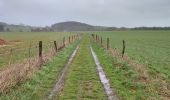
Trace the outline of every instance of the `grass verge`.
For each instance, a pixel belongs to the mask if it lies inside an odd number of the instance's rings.
[[[35,72],[25,83],[21,84],[19,84],[12,89],[11,90],[10,92],[6,94],[0,93],[0,100],[41,100],[45,98],[48,94],[49,92],[53,87],[56,82],[56,79],[57,77],[60,73],[68,59],[71,54],[78,43],[79,42],[77,42],[73,44],[68,46],[58,53],[56,57],[55,57],[50,61],[46,64],[42,66],[42,69]]]
[[[130,100],[144,100],[153,99],[155,100],[160,99],[158,94],[155,90],[154,92],[154,86],[153,88],[152,84],[145,84],[139,81],[139,74],[130,66],[126,63],[120,62],[117,61],[116,58],[111,57],[104,49],[95,44],[93,44],[94,51],[95,51],[98,56],[99,59],[105,71],[108,78],[109,80],[110,78],[110,83],[113,89],[114,87],[118,95],[121,99]]]

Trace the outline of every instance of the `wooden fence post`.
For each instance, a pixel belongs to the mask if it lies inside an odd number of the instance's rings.
[[[75,39],[74,38],[74,34],[73,37],[73,42]]]
[[[63,39],[63,47],[65,47],[65,36]]]
[[[69,37],[69,45],[70,43],[70,35]]]
[[[93,39],[94,41],[94,34],[92,34]]]
[[[58,50],[56,41],[54,41],[55,52],[56,51],[57,53]]]
[[[102,35],[101,37],[101,45],[102,47],[103,40],[102,39]]]
[[[97,44],[98,42],[98,34],[97,36]]]
[[[97,34],[97,44],[99,40],[99,36]]]
[[[42,57],[42,41],[39,41],[39,57]]]
[[[96,35],[96,43],[97,41],[97,33]]]
[[[109,38],[107,38],[107,49],[109,49]]]
[[[28,55],[29,59],[28,57],[29,61],[29,69],[30,67],[30,63],[31,51],[31,41],[29,45]]]
[[[39,56],[40,66],[42,62],[42,41],[39,41]]]
[[[125,50],[125,40],[123,40],[123,45],[122,54],[122,58],[124,56]]]

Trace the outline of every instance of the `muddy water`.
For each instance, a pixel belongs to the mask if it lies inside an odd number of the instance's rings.
[[[94,59],[95,63],[97,67],[97,69],[101,82],[103,85],[106,93],[108,97],[108,100],[119,100],[116,96],[114,92],[113,91],[110,86],[109,81],[106,76],[103,70],[102,66],[101,66],[96,54],[95,53],[92,48],[93,47],[90,47],[92,55]]]

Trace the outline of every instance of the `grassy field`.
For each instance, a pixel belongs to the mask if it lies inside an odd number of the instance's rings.
[[[47,51],[50,48],[54,47],[53,44],[53,42],[54,40],[58,42],[61,41],[65,37],[67,38],[73,34],[69,33],[64,33],[48,32],[50,33],[44,32],[22,32],[14,33],[10,32],[8,33],[0,32],[0,39],[3,39],[7,41],[8,42],[6,46],[1,46],[0,49],[0,70],[4,68],[6,64],[7,65],[12,64],[20,61],[21,60],[22,62],[22,59],[27,58],[38,55],[38,43],[39,41],[43,41],[43,51]]]
[[[109,37],[110,39],[110,47],[113,48],[121,52],[122,48],[122,40],[125,40],[126,44],[126,50],[125,52],[126,56],[130,57],[130,60],[136,62],[140,65],[142,65],[141,69],[146,71],[148,76],[146,80],[137,69],[136,70],[137,65],[135,66],[131,65],[125,60],[119,60],[119,58],[111,55],[109,51],[90,41],[90,34],[83,35],[83,38],[81,39],[80,48],[77,53],[70,66],[66,75],[66,80],[63,88],[61,92],[56,94],[54,99],[61,100],[66,99],[77,100],[81,99],[100,100],[106,100],[107,98],[102,85],[97,74],[96,67],[94,61],[90,52],[90,46],[91,44],[99,59],[108,79],[110,80],[111,87],[113,88],[120,99],[125,100],[169,100],[170,98],[170,45],[170,31],[113,31],[111,32],[93,32],[103,37],[104,43],[106,43],[106,38]],[[41,70],[37,70],[30,78],[21,84],[17,85],[13,88],[7,94],[3,93],[0,94],[0,99],[5,100],[13,99],[15,100],[22,99],[27,100],[32,100],[36,99],[41,100],[47,97],[49,93],[52,89],[56,82],[56,80],[67,62],[69,56],[78,43],[78,41],[72,45],[70,45],[58,54],[54,59],[43,66]],[[35,56],[38,52],[37,44],[39,40],[43,40],[45,52],[49,48],[53,47],[53,40],[59,41],[68,36],[73,35],[72,33],[41,33],[43,32],[37,33],[25,32],[23,33],[0,33],[0,38],[9,41],[18,41],[13,43],[6,46],[0,47],[0,66],[0,70],[2,70],[4,65],[8,65],[11,59],[10,63],[15,63],[23,60],[23,58],[28,58],[28,52],[29,46],[31,41],[33,48],[31,52],[31,56]],[[3,57],[3,55],[12,48],[24,48],[21,51],[16,49],[16,53],[11,56]]]
[[[60,74],[62,70],[64,67],[65,63],[67,63],[69,57],[79,42],[77,40],[77,42],[71,45],[70,45],[60,52],[49,62],[46,64],[42,66],[41,70],[37,70],[34,74],[30,76],[31,77],[27,79],[27,81],[21,84],[19,84],[13,88],[7,94],[5,93],[0,93],[0,100],[42,100],[48,97],[49,92],[51,91],[57,80],[57,78]]]
[[[170,41],[170,31],[115,31],[111,32],[99,32],[98,34],[102,36],[103,36],[105,43],[108,36],[110,39],[110,45],[112,48],[116,48],[121,51],[122,49],[122,40],[125,40],[126,42],[126,54],[132,58],[133,59],[139,62],[144,64],[151,70],[153,74],[158,74],[170,82],[170,45],[169,47]],[[156,73],[153,73],[154,72]]]
[[[121,99],[126,100],[145,100],[150,97],[154,97],[158,98],[158,97],[153,90],[149,91],[148,90],[148,89],[145,84],[139,82],[138,79],[139,75],[132,67],[128,66],[128,64],[127,63],[119,62],[114,58],[107,53],[106,52],[103,48],[101,48],[98,46],[94,44],[93,47],[105,71],[107,76],[110,81],[111,87],[115,89],[117,94]],[[145,89],[147,88],[147,90]]]
[[[141,64],[145,65],[141,69],[147,70],[149,77],[149,82],[145,83],[145,82],[140,81],[140,74],[134,67],[136,66],[130,66],[126,61],[124,62],[120,62],[114,57],[109,56],[108,54],[103,54],[106,52],[98,47],[95,47],[96,52],[100,59],[107,72],[108,76],[111,80],[112,86],[116,88],[118,94],[125,99],[131,100],[138,99],[136,100],[143,99],[160,99],[165,100],[169,98],[170,94],[169,88],[170,84],[170,46],[169,48],[170,40],[170,31],[114,31],[112,32],[103,32],[96,33],[104,37],[104,41],[106,44],[106,38],[109,37],[110,39],[110,46],[113,48],[117,48],[121,53],[122,47],[122,40],[126,40],[126,55],[128,55],[132,60],[136,61],[140,64]]]

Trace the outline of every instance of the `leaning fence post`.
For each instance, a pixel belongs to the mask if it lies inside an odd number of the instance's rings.
[[[109,38],[107,38],[107,49],[109,49]]]
[[[124,56],[125,50],[125,40],[123,40],[123,45],[122,54],[122,58]]]
[[[57,49],[58,50],[56,41],[54,41],[55,52],[56,51],[57,53]]]

